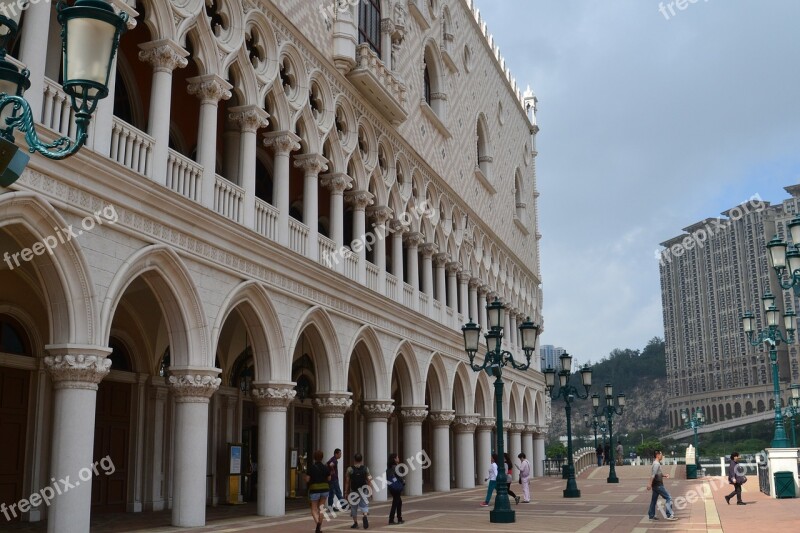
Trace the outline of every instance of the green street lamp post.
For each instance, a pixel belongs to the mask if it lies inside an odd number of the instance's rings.
[[[704,425],[705,421],[705,417],[702,409],[698,407],[693,413],[688,409],[681,409],[681,418],[686,429],[692,429],[694,435],[695,463],[699,468],[700,462],[698,443],[698,428]]]
[[[599,430],[601,431],[603,440],[603,447],[605,450],[608,428],[607,421],[604,413],[600,418]]]
[[[583,417],[584,417],[584,425],[587,429],[591,427],[594,431],[594,442],[595,450],[598,446],[597,431],[599,424],[598,418],[597,414],[593,414],[591,422],[589,419],[589,416],[586,412]]]
[[[782,342],[789,344],[794,342],[795,323],[796,317],[795,312],[790,309],[785,312],[783,318],[786,335],[779,329],[780,313],[775,304],[775,297],[768,291],[762,298],[764,309],[766,313],[768,328],[759,332],[755,332],[755,316],[749,310],[742,315],[743,328],[751,345],[756,347],[766,342],[770,346],[769,355],[772,366],[774,402],[775,417],[774,415],[775,427],[774,436],[771,444],[771,448],[788,448],[788,441],[781,412],[781,399],[777,353],[777,346]],[[775,243],[777,237],[768,244],[771,257],[779,245]],[[797,260],[800,261],[800,252],[796,252]],[[794,257],[793,252],[789,252],[790,257]],[[776,258],[771,260],[775,262]]]
[[[548,368],[544,371],[546,388],[548,393],[553,401],[563,396],[565,404],[568,450],[567,485],[563,493],[564,498],[580,497],[580,492],[577,487],[575,475],[571,429],[571,403],[575,398],[582,399],[588,398],[591,385],[592,370],[587,365],[580,369],[581,383],[584,389],[583,395],[575,386],[570,384],[572,360],[572,356],[565,352],[560,357],[561,369],[558,373],[559,381],[559,390],[554,392],[556,371],[552,368]]]
[[[77,0],[71,8],[62,0],[57,4],[58,20],[61,25],[63,76],[63,90],[69,97],[76,124],[76,138],[62,137],[48,143],[42,142],[37,135],[30,106],[23,96],[24,91],[30,87],[29,71],[18,67],[6,59],[6,45],[13,41],[18,31],[22,11],[21,2],[17,0],[0,0],[0,87],[0,186],[8,186],[17,180],[29,159],[15,144],[14,129],[23,133],[30,153],[37,152],[51,159],[58,160],[74,155],[85,143],[91,118],[99,100],[108,96],[108,81],[121,34],[126,31],[127,13],[117,14],[106,0]]]
[[[488,326],[485,336],[487,351],[482,364],[478,364],[474,360],[478,350],[481,327],[471,321],[462,327],[466,351],[468,355],[471,368],[477,372],[484,370],[495,377],[496,427],[496,443],[497,455],[501,462],[504,455],[503,422],[503,391],[502,368],[509,364],[516,370],[524,371],[529,368],[539,332],[539,326],[531,321],[530,317],[520,325],[519,329],[526,361],[522,364],[515,361],[512,353],[500,349],[503,336],[505,306],[496,298],[495,301],[486,306]],[[511,509],[507,489],[507,476],[505,468],[499,468],[496,482],[497,490],[494,509],[490,513],[490,523],[515,523],[515,511]]]
[[[613,416],[622,416],[626,402],[625,394],[621,393],[617,395],[617,405],[615,405],[615,400],[613,394],[613,386],[607,383],[604,388],[605,390],[605,406],[601,408],[599,404],[599,398],[597,394],[592,395],[592,404],[595,411],[595,416],[597,416],[599,410],[603,412],[608,421],[610,458],[609,459],[610,469],[607,483],[619,483],[619,479],[616,474],[615,465],[613,434]]]
[[[785,410],[785,416],[791,428],[791,447],[796,449],[797,443],[795,425],[795,418],[800,412],[800,384],[792,384],[789,388],[791,393],[790,404]]]

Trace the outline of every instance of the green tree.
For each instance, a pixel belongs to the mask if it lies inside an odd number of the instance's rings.
[[[558,458],[562,458],[567,456],[567,449],[562,443],[558,442],[559,443],[554,443],[547,447],[546,452],[546,456],[553,459]]]

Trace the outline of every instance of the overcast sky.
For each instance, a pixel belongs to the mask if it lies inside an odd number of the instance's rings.
[[[659,0],[475,0],[504,58],[522,88],[529,84],[539,99],[537,161],[545,330],[541,343],[563,346],[581,362],[599,360],[615,348],[642,348],[651,337],[663,335],[658,263],[653,254],[661,242],[680,234],[683,227],[736,205],[756,194],[774,204],[788,197],[782,187],[800,182],[800,2],[793,0],[688,0],[685,10],[659,12]]]

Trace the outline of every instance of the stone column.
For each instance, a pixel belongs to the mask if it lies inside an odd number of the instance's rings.
[[[273,148],[274,153],[273,172],[273,200],[274,206],[278,211],[277,229],[276,233],[278,243],[285,247],[289,247],[289,206],[290,158],[290,153],[300,148],[300,138],[291,131],[266,133],[263,141],[264,147]]]
[[[424,242],[424,236],[419,232],[409,232],[404,235],[404,240],[407,246],[408,266],[408,270],[409,284],[413,287],[414,291],[412,299],[412,305],[415,310],[419,310],[419,301],[420,281],[418,259],[418,246]]]
[[[532,463],[534,475],[540,477],[544,476],[544,467],[543,462],[545,458],[545,435],[541,430],[533,435],[533,456],[534,462]]]
[[[400,417],[403,424],[403,449],[402,454],[405,460],[411,457],[415,457],[418,453],[422,452],[422,423],[427,415],[427,410],[426,406],[401,406]],[[419,496],[423,494],[423,483],[421,465],[415,464],[416,468],[410,469],[405,479],[406,481],[405,494],[409,496]]]
[[[30,87],[25,93],[25,97],[30,106],[34,121],[41,121],[43,105],[45,69],[47,60],[48,47],[46,43],[50,22],[51,6],[50,2],[35,2],[28,5],[24,18],[25,28],[29,30],[20,33],[20,60],[30,72]]]
[[[438,301],[442,303],[442,307],[447,305],[446,293],[446,275],[445,266],[449,258],[449,254],[445,253],[435,253],[432,258],[436,288],[435,292],[430,288],[426,286],[424,291],[433,299],[434,295]]]
[[[171,111],[172,71],[177,68],[184,68],[188,63],[186,57],[190,54],[177,43],[169,39],[163,39],[139,45],[139,60],[152,64],[153,68],[148,128],[148,134],[155,139],[152,157],[153,164],[152,171],[152,179],[162,185],[166,185],[166,174],[169,144],[169,135]]]
[[[492,435],[492,431],[495,426],[495,419],[491,417],[480,417],[477,427],[476,432],[477,456],[476,454],[477,472],[477,477],[479,485],[486,485],[487,481],[483,481],[487,476],[487,472],[490,464],[491,454],[493,450]]]
[[[518,454],[523,451],[522,444],[522,432],[524,429],[525,425],[521,423],[513,423],[509,431],[510,439],[509,444],[507,444],[507,451],[512,459],[512,464]]]
[[[392,210],[386,206],[377,206],[370,208],[370,213],[371,217],[374,221],[370,230],[375,237],[373,246],[375,251],[375,264],[378,270],[378,293],[386,295],[386,239],[387,231],[386,226],[388,221],[392,215]]]
[[[533,449],[533,433],[536,426],[530,425],[525,425],[522,434],[521,444],[522,448],[522,452],[526,454],[526,457],[533,466],[533,458],[534,454]],[[533,473],[533,468],[531,472]]]
[[[388,70],[393,70],[392,60],[391,62],[392,54],[392,35],[395,30],[394,22],[389,18],[385,18],[381,20],[381,59]]]
[[[468,317],[474,322],[480,322],[480,314],[478,298],[478,288],[480,285],[480,279],[472,277],[469,281],[469,306]]]
[[[200,527],[205,525],[207,455],[208,433],[209,399],[218,388],[221,382],[218,369],[196,369],[173,369],[168,381],[175,399],[173,466],[173,482],[172,525],[178,527]]]
[[[398,282],[397,301],[403,303],[404,266],[404,255],[403,248],[404,226],[400,221],[395,219],[390,222],[390,227],[394,232],[392,235],[392,267],[393,275],[397,278]]]
[[[344,259],[342,249],[344,245],[343,240],[343,231],[344,201],[343,192],[347,189],[351,187],[352,179],[346,173],[330,173],[320,177],[322,185],[330,190],[330,238],[335,242],[335,248],[333,256],[330,261],[325,260],[325,265],[336,270],[338,272],[342,272]]]
[[[53,499],[48,514],[48,533],[81,533],[89,530],[92,494],[93,473],[90,469],[94,460],[93,453],[96,403],[98,384],[108,374],[112,360],[105,358],[112,350],[102,347],[83,347],[59,345],[46,346],[49,355],[44,358],[44,365],[52,381],[53,395],[51,461],[51,477],[57,480],[74,480],[73,487]]]
[[[509,451],[510,436],[510,432],[512,425],[511,420],[505,419],[503,423],[504,437],[504,446],[505,452]],[[504,416],[509,416],[509,411],[504,408]]]
[[[212,74],[191,78],[187,80],[189,84],[187,89],[189,94],[196,96],[201,102],[197,146],[197,163],[203,167],[203,173],[200,192],[203,205],[209,209],[214,209],[214,189],[216,177],[217,131],[218,101],[223,100],[228,100],[231,96],[232,85],[217,75]]]
[[[457,311],[466,317],[469,317],[470,309],[470,304],[468,292],[468,287],[471,276],[469,272],[460,271],[458,275],[459,289],[459,302]]]
[[[480,318],[480,322],[483,332],[486,332],[488,328],[487,315],[486,309],[487,301],[487,294],[489,293],[489,289],[488,285],[482,285],[478,287],[478,310]]]
[[[511,309],[509,314],[509,318],[510,326],[508,331],[510,335],[508,335],[511,346],[515,348],[517,347],[517,313],[515,309]]]
[[[433,307],[433,278],[432,255],[438,250],[438,246],[434,243],[424,243],[420,248],[422,255],[422,291],[429,296],[427,302],[428,308],[419,310],[429,316],[431,315],[431,310]]]
[[[504,332],[503,341],[506,346],[512,345],[511,344],[513,332],[511,328],[510,313],[511,312],[509,307],[506,307],[504,311]],[[507,302],[502,301],[506,305],[508,305]]]
[[[448,291],[447,306],[454,310],[454,312],[458,313],[458,288],[457,277],[462,267],[460,263],[456,262],[451,262],[446,265],[446,267],[448,286]]]
[[[146,419],[146,433],[145,454],[148,459],[145,465],[146,470],[145,474],[144,511],[163,511],[166,507],[166,491],[164,459],[166,434],[165,427],[167,416],[168,387],[163,384],[163,380],[157,384],[151,376],[150,381],[150,396]]]
[[[433,471],[432,475],[433,479],[434,491],[439,492],[446,492],[450,491],[450,441],[449,437],[450,431],[449,427],[455,418],[454,411],[449,410],[445,411],[431,412],[429,418],[431,426],[432,439],[432,444],[434,456],[431,458]]]
[[[455,417],[453,427],[455,434],[456,472],[456,488],[475,488],[475,430],[479,422],[479,417],[476,413],[475,414],[461,415]]]
[[[366,419],[367,433],[367,452],[365,456],[365,461],[374,479],[385,472],[388,456],[388,432],[387,421],[394,409],[392,400],[364,400],[361,407]],[[373,497],[375,501],[387,501],[387,489],[377,482],[373,487]]]
[[[268,125],[268,113],[256,105],[241,106],[231,107],[229,115],[231,120],[239,126],[240,130],[239,175],[239,185],[245,190],[242,224],[249,229],[255,229],[255,197],[257,134],[258,130]]]
[[[294,166],[303,170],[304,174],[303,205],[303,222],[309,227],[309,233],[307,247],[307,257],[315,261],[319,259],[318,228],[318,177],[320,172],[328,170],[327,159],[318,154],[306,154],[295,157]]]
[[[345,196],[346,201],[353,207],[353,234],[352,251],[358,255],[358,282],[362,284],[366,284],[366,256],[365,243],[366,223],[365,208],[373,203],[373,195],[367,191],[362,190],[360,191],[349,191]]]
[[[351,393],[346,392],[317,393],[314,403],[316,411],[320,418],[320,445],[326,460],[331,456],[336,448],[343,449],[344,435],[344,413],[352,406]],[[339,468],[339,486],[343,488],[342,469]]]
[[[296,394],[293,383],[265,383],[263,384],[254,384],[251,393],[258,408],[258,424],[259,428],[258,449],[258,486],[257,515],[262,516],[281,516],[285,515],[286,480],[288,475],[286,461],[287,437],[287,408]]]

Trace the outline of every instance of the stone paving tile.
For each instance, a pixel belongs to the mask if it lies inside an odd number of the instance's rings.
[[[516,524],[490,524],[489,509],[478,506],[485,496],[485,487],[404,499],[404,525],[387,525],[389,502],[371,502],[370,531],[415,533],[456,531],[460,533],[533,531],[547,533],[603,533],[620,532],[645,533],[662,531],[728,533],[793,532],[800,529],[800,500],[774,500],[758,492],[757,484],[745,485],[744,496],[747,506],[725,505],[724,497],[731,489],[720,477],[694,480],[679,479],[680,469],[666,470],[671,476],[665,483],[677,505],[680,496],[687,500],[675,509],[677,521],[666,521],[661,513],[657,522],[651,522],[646,518],[651,494],[645,488],[648,475],[647,467],[618,467],[619,484],[607,484],[608,467],[590,469],[577,479],[582,498],[562,498],[566,481],[555,478],[536,478],[532,485],[533,504],[511,505],[516,512]],[[191,531],[227,533],[241,532],[312,533],[314,525],[301,499],[289,502],[291,509],[285,517],[267,518],[254,516],[254,505],[208,508],[208,525]],[[169,526],[169,512],[126,514],[94,518],[92,532],[178,532],[183,530]],[[341,515],[323,525],[323,531],[349,531],[352,521],[346,514]],[[45,531],[44,524],[12,527],[14,531]]]

